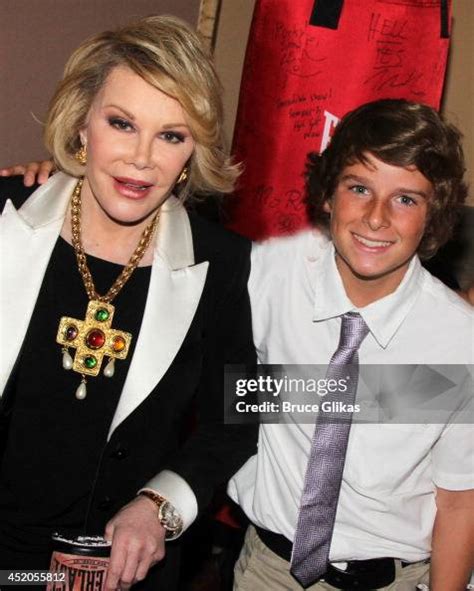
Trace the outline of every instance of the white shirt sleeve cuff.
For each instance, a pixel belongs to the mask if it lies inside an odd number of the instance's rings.
[[[183,520],[183,532],[193,523],[197,516],[198,510],[197,501],[194,493],[186,481],[178,474],[169,470],[163,470],[145,484],[143,488],[148,488],[153,490],[165,498],[176,508]]]

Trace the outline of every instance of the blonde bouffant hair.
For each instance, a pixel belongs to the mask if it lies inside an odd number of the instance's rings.
[[[52,155],[58,168],[76,177],[84,176],[84,168],[74,156],[81,146],[79,132],[85,125],[92,102],[113,68],[125,65],[151,85],[179,102],[183,108],[195,145],[195,150],[188,164],[188,179],[180,188],[179,195],[183,199],[194,193],[231,193],[240,171],[239,165],[234,165],[224,149],[222,124],[223,120],[223,110],[221,98],[221,86],[212,63],[196,33],[184,21],[172,16],[148,16],[112,31],[107,31],[94,36],[82,43],[69,59],[65,67],[64,75],[50,103],[44,134],[46,146]]]

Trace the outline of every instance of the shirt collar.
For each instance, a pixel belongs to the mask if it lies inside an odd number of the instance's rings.
[[[333,243],[328,241],[323,248],[322,255],[315,263],[312,270],[313,276],[315,295],[315,301],[313,313],[313,321],[321,321],[340,316],[350,311],[355,310],[355,307],[347,296],[335,262],[335,251]]]
[[[335,250],[332,241],[328,243],[321,256],[313,267],[315,292],[315,300],[313,312],[313,321],[321,321],[340,316],[351,311],[358,312],[364,319],[371,333],[382,348],[386,348],[414,304],[418,296],[423,278],[423,270],[417,255],[413,258],[401,283],[393,293],[362,308],[357,308],[347,296],[335,260]]]

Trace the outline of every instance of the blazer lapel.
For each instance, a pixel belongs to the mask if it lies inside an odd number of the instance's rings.
[[[188,215],[177,199],[172,196],[163,206],[145,310],[131,365],[109,432],[109,438],[114,430],[151,392],[170,366],[184,339],[198,306],[206,278],[208,262],[194,265],[193,241]],[[77,179],[58,173],[31,195],[20,210],[16,210],[11,202],[7,203],[0,221],[0,243],[2,254],[0,269],[0,349],[2,357],[0,380],[0,392],[2,392],[15,363],[25,335],[53,248],[61,230],[71,195]]]
[[[133,357],[119,402],[109,432],[109,439],[116,428],[129,414],[135,410],[152,391],[167,371],[182,344],[193,318],[200,300],[207,274],[208,261],[195,266],[191,229],[188,216],[184,208],[175,197],[170,197],[163,207],[159,227],[149,288],[144,314]]]
[[[10,200],[6,204],[0,222],[0,246],[2,254],[2,263],[0,267],[0,348],[2,359],[0,379],[0,397],[12,370],[21,347],[36,301],[51,254],[61,229],[71,193],[77,180],[60,173],[33,193],[20,210],[16,210]]]

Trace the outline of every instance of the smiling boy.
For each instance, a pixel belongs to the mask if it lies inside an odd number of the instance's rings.
[[[325,202],[324,209],[330,216],[330,231],[336,254],[336,265],[348,296],[356,306],[361,307],[394,291],[403,278],[422,238],[426,222],[429,201],[433,198],[432,184],[413,166],[405,168],[386,163],[371,154],[363,154],[364,160],[349,164],[344,168],[332,199]]]
[[[473,364],[473,318],[471,308],[421,267],[420,258],[429,258],[449,238],[459,208],[466,195],[460,134],[431,108],[401,100],[382,100],[359,107],[341,121],[329,147],[321,156],[311,155],[308,167],[309,208],[315,228],[292,237],[273,240],[254,248],[250,283],[255,341],[261,363],[274,364],[415,364]],[[459,424],[353,424],[342,438],[334,439],[334,430],[318,418],[315,424],[262,424],[258,452],[234,477],[228,490],[253,522],[236,568],[235,589],[258,591],[357,589],[413,591],[417,584],[430,582],[430,591],[459,591],[464,589],[473,566],[474,512],[474,440],[470,426]],[[318,498],[318,486],[326,495]]]

